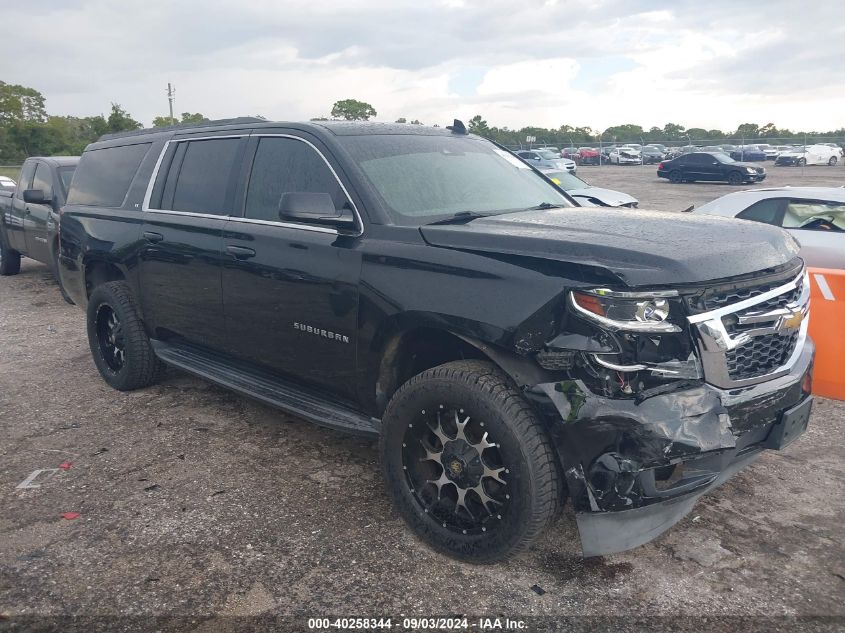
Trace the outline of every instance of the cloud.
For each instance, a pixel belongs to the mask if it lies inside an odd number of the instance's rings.
[[[798,4],[787,0],[709,1],[678,0],[658,8],[646,0],[539,2],[448,0],[425,4],[394,0],[361,0],[357,2],[286,0],[185,0],[176,4],[159,0],[52,0],[36,3],[19,3],[5,10],[4,23],[38,25],[42,28],[8,28],[0,40],[0,79],[32,86],[44,93],[50,113],[85,115],[107,111],[113,100],[147,123],[168,109],[164,89],[169,80],[177,85],[176,111],[198,111],[215,118],[259,113],[271,119],[298,119],[327,114],[334,100],[351,97],[371,102],[385,121],[401,116],[442,123],[480,113],[494,125],[586,125],[598,128],[631,121],[647,127],[673,121],[690,126],[733,128],[744,120],[795,128],[833,129],[844,125],[845,76],[840,50],[845,37],[845,2]]]

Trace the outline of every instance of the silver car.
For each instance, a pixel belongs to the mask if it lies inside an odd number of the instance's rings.
[[[824,268],[845,269],[845,188],[823,187],[783,187],[740,191],[728,194],[698,208],[693,212],[762,222],[782,227],[797,239],[802,248],[800,254],[808,266]]]
[[[515,152],[518,156],[533,166],[538,167],[547,167],[565,170],[572,174],[576,173],[577,169],[576,163],[569,159],[561,158],[560,154],[546,149],[534,149],[530,150],[522,150]]]
[[[639,205],[637,199],[623,192],[591,186],[587,182],[568,172],[562,170],[540,167],[538,169],[548,178],[584,206],[602,206],[635,208]]]

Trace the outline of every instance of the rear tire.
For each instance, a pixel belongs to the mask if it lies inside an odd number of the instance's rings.
[[[681,171],[677,169],[669,172],[669,178],[670,182],[677,184],[684,182],[683,173],[682,175]]]
[[[21,254],[16,251],[6,246],[4,234],[0,229],[0,276],[11,276],[20,273]]]
[[[154,354],[129,286],[123,280],[102,284],[94,289],[89,300],[87,311],[87,329],[90,349],[96,366],[104,380],[112,387],[120,391],[128,391],[144,388],[157,382],[166,367]]]
[[[728,183],[735,186],[743,184],[743,179],[742,175],[738,172],[734,171],[729,174],[728,179]]]
[[[394,394],[385,412],[380,442],[380,453],[386,488],[400,514],[414,532],[434,548],[455,558],[476,563],[488,563],[502,560],[528,548],[556,515],[562,501],[561,479],[552,446],[537,415],[505,375],[490,363],[476,360],[446,363],[413,377]]]
[[[834,166],[836,165],[838,161],[837,157],[833,156],[831,156],[828,162],[829,167],[830,166]]]

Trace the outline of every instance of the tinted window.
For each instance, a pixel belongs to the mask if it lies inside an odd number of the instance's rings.
[[[45,199],[52,199],[53,193],[52,180],[52,176],[50,172],[50,168],[46,165],[42,163],[38,163],[33,180],[32,189],[42,190],[44,194]]]
[[[175,163],[172,169],[179,169],[170,209],[180,211],[221,215],[226,215],[231,211],[232,203],[230,192],[233,172],[241,139],[237,138],[209,140],[189,142],[180,168]]]
[[[311,147],[304,142],[288,138],[268,138],[259,141],[253,165],[247,194],[245,216],[249,218],[265,220],[279,220],[279,203],[283,194],[296,192],[327,193],[331,195],[336,208],[341,208],[348,202],[337,180],[321,156]]]
[[[778,198],[772,198],[757,202],[737,215],[738,218],[756,221],[775,225],[779,224],[779,214],[783,200]]]
[[[137,144],[87,151],[81,157],[68,199],[68,204],[116,207],[121,206],[140,164],[150,147],[150,143]]]
[[[22,194],[24,190],[29,189],[32,181],[36,164],[34,161],[29,161],[24,163],[18,182],[19,186],[16,192],[15,197],[22,200]]]
[[[59,168],[58,173],[63,189],[65,193],[69,190],[73,175],[75,171],[76,167],[72,166],[73,167],[65,167]]]

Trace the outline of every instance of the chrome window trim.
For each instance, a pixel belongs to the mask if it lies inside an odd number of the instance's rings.
[[[235,138],[288,138],[305,143],[317,153],[333,175],[351,206],[356,220],[356,233],[342,233],[353,237],[358,237],[362,235],[364,226],[361,215],[349,192],[330,163],[322,152],[312,143],[306,139],[290,134],[275,133],[257,134],[247,133],[243,134],[179,138],[166,141],[159,155],[149,181],[142,204],[142,212],[149,213],[218,219],[251,224],[255,224],[340,235],[340,231],[336,229],[312,224],[303,224],[269,220],[263,220],[230,215],[208,214],[167,209],[158,209],[150,208],[151,195],[159,174],[163,160],[171,144],[195,141]]]
[[[764,293],[712,311],[687,317],[697,336],[697,345],[706,381],[720,388],[735,388],[748,386],[774,379],[789,373],[800,358],[807,340],[810,315],[810,286],[808,273],[806,269],[791,281]],[[794,349],[786,362],[775,370],[764,375],[738,380],[731,379],[729,373],[726,353],[754,339],[753,332],[745,332],[734,338],[729,335],[722,320],[725,316],[746,310],[795,289],[802,278],[803,284],[801,294],[795,302],[787,304],[791,309],[791,313],[800,312],[803,316]],[[757,328],[757,335],[771,334],[776,328]],[[773,320],[783,318],[773,314]]]

